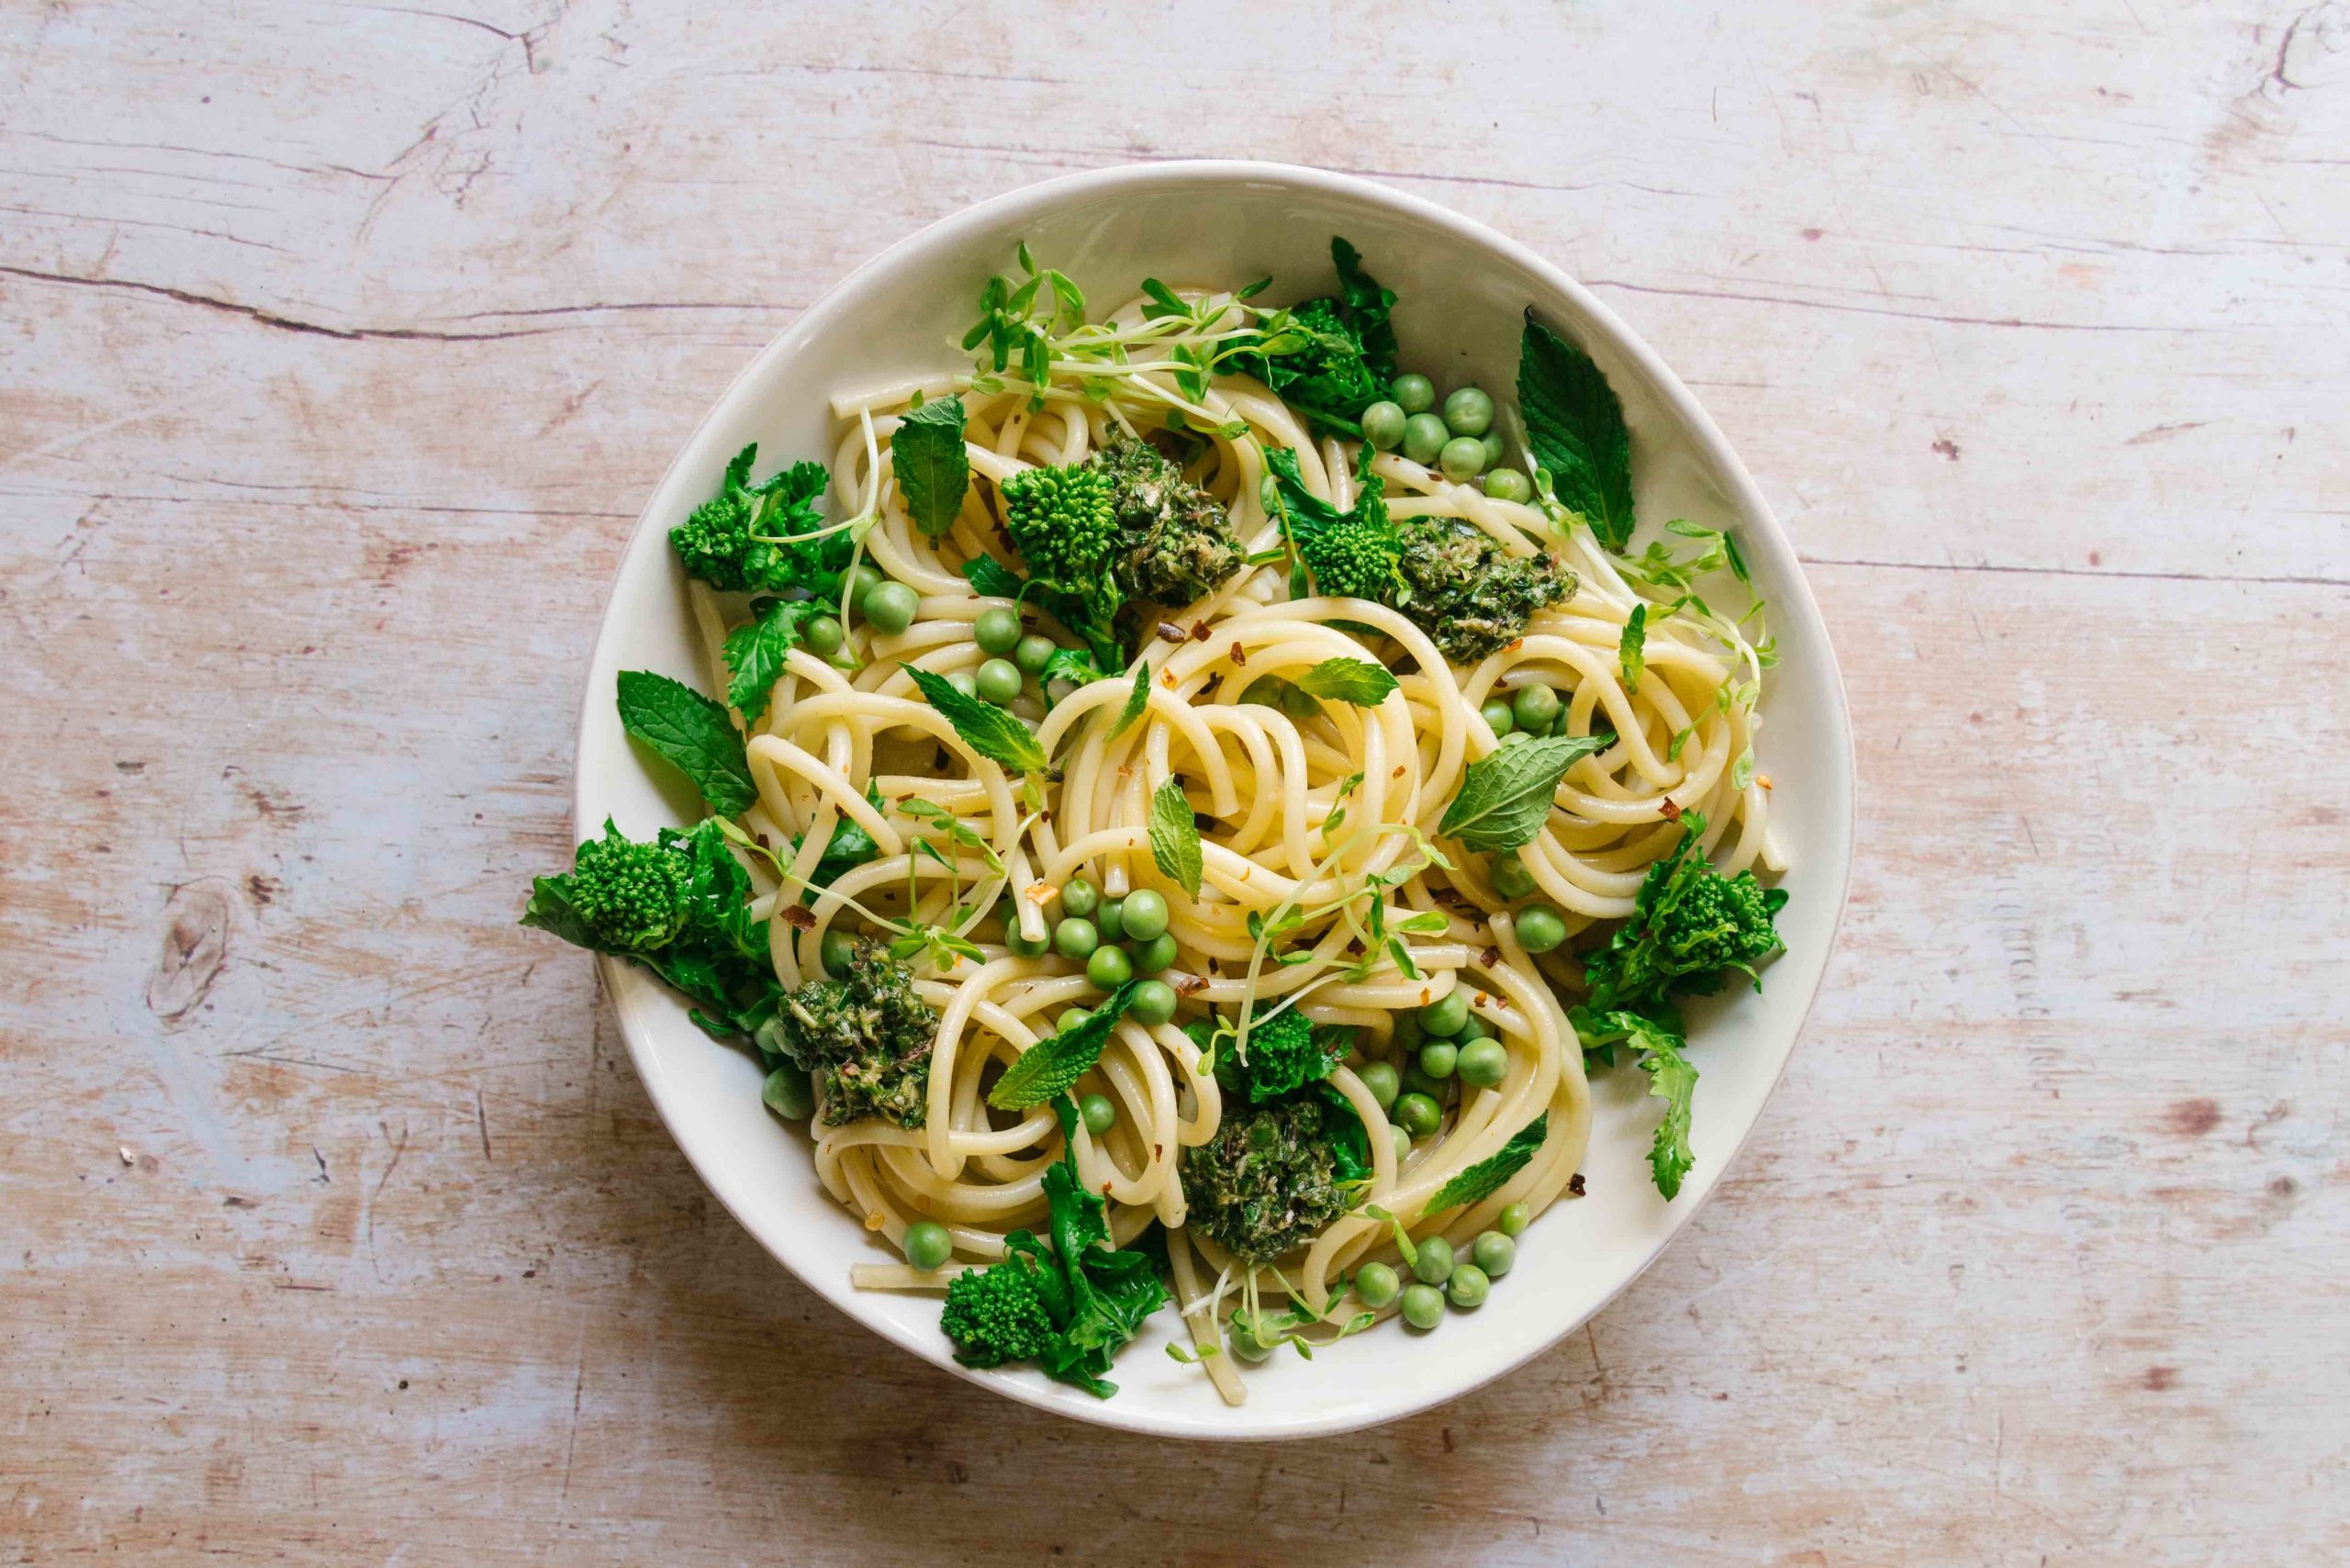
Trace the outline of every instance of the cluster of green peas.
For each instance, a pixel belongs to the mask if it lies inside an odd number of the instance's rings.
[[[1424,1330],[1437,1327],[1449,1306],[1464,1309],[1479,1306],[1487,1299],[1493,1282],[1506,1274],[1515,1264],[1516,1238],[1531,1219],[1529,1206],[1521,1201],[1505,1206],[1496,1217],[1495,1227],[1481,1232],[1461,1255],[1440,1235],[1416,1241],[1409,1269],[1414,1282],[1406,1285],[1393,1266],[1376,1261],[1364,1264],[1354,1276],[1352,1290],[1364,1305],[1376,1311],[1399,1301],[1400,1314],[1410,1326]]]
[[[948,677],[949,682],[967,694],[998,706],[1007,706],[1018,697],[1027,678],[1042,678],[1046,667],[1058,647],[1049,637],[1025,631],[1017,610],[998,605],[980,611],[974,623],[974,641],[987,656],[975,672],[957,671]]]
[[[903,633],[912,624],[919,609],[919,596],[912,587],[890,578],[868,564],[860,563],[849,573],[846,598],[867,622],[878,632],[890,635]],[[828,614],[809,619],[800,629],[800,640],[813,654],[828,658],[839,652],[846,637],[841,620]]]
[[[1036,958],[1050,950],[1084,964],[1087,979],[1098,991],[1113,991],[1138,974],[1155,976],[1170,968],[1177,955],[1177,943],[1169,931],[1169,910],[1164,896],[1149,889],[1139,889],[1120,899],[1107,899],[1085,878],[1071,878],[1058,891],[1058,915],[1045,936],[1031,941],[1013,920],[1006,923],[1005,944],[1015,956]],[[1147,1025],[1165,1025],[1174,1017],[1178,1000],[1173,986],[1154,978],[1138,985],[1129,1003],[1128,1014]],[[1057,1021],[1061,1030],[1072,1029],[1089,1016],[1084,1009],[1070,1009]]]
[[[1410,1057],[1410,1064],[1400,1072],[1390,1062],[1372,1061],[1360,1070],[1360,1081],[1388,1115],[1397,1160],[1406,1157],[1411,1145],[1433,1136],[1440,1125],[1442,1102],[1453,1079],[1469,1087],[1488,1088],[1498,1086],[1507,1072],[1507,1051],[1484,1023],[1471,1013],[1466,993],[1457,990],[1396,1019],[1393,1039],[1397,1049]]]
[[[1392,399],[1373,403],[1363,411],[1359,421],[1366,442],[1381,452],[1400,450],[1409,461],[1438,468],[1447,479],[1462,484],[1482,476],[1484,493],[1497,499],[1527,503],[1533,498],[1533,487],[1526,474],[1500,463],[1505,449],[1500,432],[1494,428],[1494,405],[1491,396],[1476,386],[1460,387],[1444,398],[1441,414],[1435,412],[1437,393],[1428,376],[1407,373],[1392,383]]]

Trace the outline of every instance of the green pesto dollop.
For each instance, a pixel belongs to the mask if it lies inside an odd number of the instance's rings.
[[[1110,563],[1113,577],[1126,598],[1177,610],[1189,605],[1227,582],[1241,567],[1243,554],[1224,507],[1202,487],[1183,478],[1179,467],[1148,444],[1120,435],[1091,461],[1109,478],[1111,507],[1118,530]]]
[[[1454,521],[1415,517],[1396,520],[1402,549],[1398,567],[1410,590],[1402,611],[1428,633],[1448,660],[1472,664],[1503,648],[1522,635],[1532,613],[1570,599],[1579,587],[1575,575],[1545,552],[1514,557],[1482,530]]]
[[[831,1126],[872,1117],[912,1129],[924,1125],[928,1078],[939,1015],[915,994],[910,969],[890,958],[880,943],[862,939],[855,944],[843,976],[809,980],[789,995],[778,1018],[782,1049],[796,1064],[814,1077],[822,1092],[822,1124]]]
[[[1277,1258],[1301,1244],[1347,1211],[1350,1198],[1340,1185],[1327,1121],[1333,1112],[1317,1097],[1291,1097],[1247,1107],[1227,1097],[1225,1116],[1213,1138],[1183,1151],[1181,1177],[1189,1210],[1189,1223],[1235,1254],[1257,1260]]]

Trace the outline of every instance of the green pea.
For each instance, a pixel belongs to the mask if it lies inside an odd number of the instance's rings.
[[[1527,742],[1534,737],[1522,731],[1514,731],[1499,737],[1499,745],[1504,747]]]
[[[845,584],[848,601],[853,605],[861,604],[864,598],[872,588],[889,580],[884,574],[867,561],[858,563],[846,576]]]
[[[1445,1298],[1441,1292],[1427,1284],[1416,1283],[1404,1288],[1401,1294],[1401,1314],[1406,1322],[1416,1328],[1433,1329],[1442,1319],[1445,1313]]]
[[[1400,1092],[1400,1081],[1395,1067],[1384,1062],[1372,1062],[1363,1067],[1358,1075],[1366,1089],[1383,1112],[1392,1106]]]
[[[1447,1294],[1451,1305],[1460,1308],[1473,1308],[1484,1303],[1490,1289],[1490,1279],[1486,1272],[1472,1262],[1463,1262],[1455,1269],[1447,1284]]]
[[[1489,430],[1480,438],[1483,451],[1483,460],[1481,471],[1489,471],[1499,464],[1504,454],[1504,442],[1499,430]]]
[[[1148,975],[1159,974],[1171,967],[1178,956],[1178,946],[1175,938],[1170,934],[1162,934],[1133,946],[1132,952],[1135,967],[1137,972]]]
[[[1450,1277],[1456,1266],[1453,1249],[1441,1235],[1416,1240],[1412,1272],[1422,1282],[1434,1285],[1442,1284]]]
[[[1537,904],[1526,907],[1516,917],[1516,934],[1520,943],[1529,954],[1546,953],[1559,947],[1565,939],[1566,932],[1562,918],[1548,906]]]
[[[1407,416],[1426,412],[1434,406],[1436,395],[1432,381],[1428,377],[1415,373],[1397,376],[1390,387],[1393,401]]]
[[[949,684],[966,697],[977,699],[977,684],[975,675],[970,670],[957,670],[950,673],[947,678]]]
[[[1400,1084],[1404,1095],[1422,1095],[1441,1105],[1448,1092],[1446,1081],[1432,1078],[1423,1071],[1416,1057],[1405,1068],[1401,1076]]]
[[[1472,1042],[1488,1037],[1491,1033],[1490,1027],[1472,1009],[1461,1030],[1451,1039],[1454,1046],[1463,1048]]]
[[[1169,910],[1164,896],[1152,890],[1139,890],[1127,896],[1121,905],[1120,921],[1126,937],[1147,941],[1166,932],[1169,922]]]
[[[1013,652],[1024,633],[1018,612],[1008,607],[995,606],[981,610],[974,622],[974,639],[984,653],[992,655],[1008,655]]]
[[[774,1113],[789,1120],[805,1120],[814,1110],[812,1091],[807,1072],[788,1063],[767,1075],[762,1090],[762,1101]]]
[[[1441,1113],[1435,1100],[1425,1093],[1406,1092],[1395,1101],[1391,1115],[1393,1124],[1415,1142],[1434,1135],[1439,1124]]]
[[[1260,1338],[1258,1326],[1243,1313],[1236,1313],[1229,1324],[1225,1337],[1226,1350],[1238,1359],[1248,1363],[1261,1363],[1272,1354],[1276,1347],[1266,1343]]]
[[[1065,1034],[1078,1029],[1090,1020],[1092,1015],[1091,1010],[1079,1007],[1072,1007],[1065,1010],[1055,1022],[1056,1032]]]
[[[1024,673],[1030,676],[1041,676],[1053,656],[1058,650],[1058,645],[1050,639],[1040,634],[1032,633],[1019,637],[1012,652],[1013,662]]]
[[[1146,1025],[1154,1026],[1169,1022],[1176,1014],[1179,1000],[1175,989],[1162,981],[1146,980],[1137,985],[1130,1001],[1128,1015]]]
[[[1481,1038],[1460,1050],[1456,1070],[1463,1084],[1478,1088],[1493,1088],[1501,1083],[1506,1075],[1508,1062],[1506,1047],[1499,1040]]]
[[[1472,1260],[1489,1279],[1497,1279],[1506,1274],[1514,1265],[1516,1244],[1510,1238],[1494,1230],[1486,1230],[1478,1235],[1472,1246]]]
[[[900,1244],[908,1264],[923,1272],[934,1271],[950,1260],[953,1250],[952,1238],[946,1227],[935,1221],[923,1220],[907,1226]]]
[[[1096,912],[1095,917],[1104,942],[1117,942],[1125,935],[1123,921],[1124,899],[1110,899],[1103,902]]]
[[[1080,1099],[1079,1104],[1080,1116],[1088,1132],[1098,1137],[1111,1130],[1117,1122],[1117,1107],[1108,1096],[1091,1092]]]
[[[1553,722],[1550,733],[1556,736],[1562,736],[1568,734],[1572,716],[1572,707],[1562,699],[1561,710],[1557,719]]]
[[[1418,1022],[1426,1036],[1438,1037],[1449,1037],[1458,1034],[1469,1017],[1468,996],[1457,987],[1452,991],[1418,1009]]]
[[[1283,680],[1276,686],[1276,699],[1281,711],[1294,721],[1305,721],[1318,716],[1322,711],[1320,701],[1293,682]]]
[[[1485,701],[1481,708],[1481,715],[1497,738],[1511,733],[1515,727],[1514,711],[1509,702],[1499,699]]]
[[[1456,436],[1481,437],[1486,433],[1493,422],[1494,409],[1492,398],[1477,386],[1457,388],[1444,399],[1443,419],[1449,431]]]
[[[1006,706],[1017,698],[1025,679],[1016,666],[1004,658],[990,658],[979,666],[976,674],[976,692],[981,700],[1000,707]]]
[[[1006,927],[1004,940],[1006,947],[1016,957],[1030,958],[1041,957],[1050,949],[1052,938],[1049,927],[1033,940],[1025,936],[1016,918],[1009,921]]]
[[[1098,947],[1087,960],[1086,972],[1089,982],[1105,991],[1113,991],[1132,978],[1131,958],[1122,948],[1105,944]]]
[[[1441,420],[1433,414],[1418,413],[1407,419],[1401,444],[1403,454],[1411,461],[1425,465],[1434,464],[1449,437]]]
[[[836,979],[845,978],[854,956],[854,937],[847,932],[835,927],[827,929],[820,942],[820,958],[822,965],[828,976]]]
[[[1395,1049],[1406,1052],[1416,1051],[1424,1039],[1424,1032],[1416,1012],[1400,1012],[1392,1015],[1392,1045]]]
[[[1061,909],[1065,916],[1085,918],[1092,915],[1098,906],[1099,893],[1093,885],[1083,877],[1069,879],[1060,890]]]
[[[1457,483],[1465,482],[1476,476],[1483,465],[1483,448],[1479,441],[1467,437],[1456,437],[1446,442],[1438,451],[1437,464],[1445,477]]]
[[[1531,483],[1524,474],[1512,467],[1495,465],[1484,475],[1483,484],[1485,494],[1494,499],[1521,503],[1530,502],[1534,492]]]
[[[1053,940],[1056,950],[1064,958],[1079,960],[1088,959],[1100,947],[1100,934],[1091,921],[1079,917],[1065,917],[1055,928]]]
[[[1449,1041],[1440,1040],[1425,1045],[1417,1057],[1417,1065],[1424,1075],[1430,1080],[1441,1081],[1451,1077],[1457,1066],[1458,1047]]]
[[[1490,878],[1496,892],[1505,899],[1515,901],[1528,896],[1534,891],[1537,882],[1520,857],[1514,853],[1494,855],[1489,866]]]
[[[1514,1237],[1523,1232],[1530,1221],[1530,1206],[1523,1201],[1510,1204],[1502,1210],[1496,1219],[1496,1226],[1505,1237]]]
[[[1380,401],[1371,405],[1362,411],[1359,420],[1365,441],[1375,449],[1383,452],[1393,450],[1401,442],[1407,411],[1395,401]]]
[[[1519,689],[1513,697],[1513,711],[1518,724],[1523,729],[1539,734],[1547,730],[1555,721],[1561,710],[1559,694],[1548,686],[1533,685]]]
[[[903,633],[912,624],[919,609],[919,599],[914,589],[905,584],[886,580],[876,585],[865,594],[859,604],[861,613],[875,629],[888,635]]]
[[[806,622],[800,628],[800,638],[811,651],[821,656],[828,657],[838,652],[845,640],[845,632],[840,621],[831,615],[822,615]]]
[[[1389,1131],[1394,1159],[1399,1166],[1408,1158],[1411,1147],[1411,1137],[1403,1127],[1391,1124]]]
[[[1355,1275],[1352,1283],[1354,1294],[1368,1308],[1378,1311],[1394,1301],[1401,1288],[1400,1281],[1393,1268],[1382,1262],[1373,1261],[1363,1264]]]

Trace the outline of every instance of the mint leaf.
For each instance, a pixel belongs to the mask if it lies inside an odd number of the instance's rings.
[[[1472,852],[1495,853],[1520,848],[1537,836],[1548,819],[1555,790],[1568,768],[1580,759],[1604,750],[1617,739],[1611,732],[1582,737],[1546,737],[1504,747],[1467,766],[1460,790],[1438,823],[1438,835],[1453,839]]]
[[[1109,738],[1114,739],[1141,717],[1147,706],[1153,669],[1147,661],[1138,665],[1129,696],[1118,719],[1110,733]]]
[[[906,415],[891,439],[891,463],[897,484],[914,525],[926,535],[940,536],[951,531],[969,483],[969,468],[964,436],[965,412],[959,398],[953,396],[924,403]]]
[[[1619,664],[1628,692],[1636,692],[1644,668],[1644,655],[1646,608],[1645,604],[1634,606],[1619,641]]]
[[[1140,980],[1130,980],[1116,990],[1083,1024],[1038,1042],[1012,1064],[989,1091],[988,1103],[1000,1109],[1024,1109],[1062,1094],[1096,1064],[1118,1021],[1129,1005]]]
[[[727,818],[740,815],[758,799],[748,767],[744,743],[723,705],[667,677],[646,671],[621,671],[618,678],[618,713],[626,729],[688,776],[715,812]]]
[[[1511,1137],[1496,1154],[1471,1165],[1447,1181],[1429,1200],[1424,1214],[1475,1204],[1493,1194],[1528,1163],[1547,1138],[1547,1111]]]
[[[1386,668],[1364,661],[1342,656],[1325,660],[1297,678],[1294,684],[1311,696],[1368,708],[1376,706],[1398,688],[1396,679]]]
[[[831,607],[826,601],[813,600],[764,601],[755,605],[755,618],[727,634],[722,652],[732,677],[727,700],[749,722],[755,722],[767,710],[773,686],[780,675],[787,653],[800,641],[800,631],[805,622],[826,614]]]
[[[1526,314],[1516,388],[1528,444],[1539,467],[1549,473],[1556,501],[1582,516],[1604,546],[1618,553],[1629,543],[1635,525],[1631,482],[1629,437],[1619,400],[1591,357],[1537,321],[1530,308]]]
[[[1013,771],[1032,774],[1048,772],[1049,760],[1033,734],[1012,713],[958,691],[945,677],[910,666],[901,666],[933,707],[947,718],[959,737],[972,751]]]
[[[1179,778],[1169,777],[1153,794],[1148,814],[1148,836],[1154,860],[1160,872],[1178,883],[1194,901],[1199,897],[1203,868],[1201,841],[1194,818]]]
[[[978,593],[984,596],[1018,599],[1026,585],[1016,572],[990,556],[980,554],[964,563],[963,573]]]

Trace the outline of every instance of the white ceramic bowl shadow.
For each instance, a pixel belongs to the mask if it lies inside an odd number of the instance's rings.
[[[1098,308],[1134,296],[1142,278],[1226,286],[1270,274],[1280,301],[1330,288],[1329,237],[1343,233],[1401,300],[1395,318],[1407,364],[1447,386],[1472,380],[1505,396],[1513,386],[1521,313],[1528,304],[1594,354],[1624,403],[1632,430],[1638,510],[1651,530],[1668,517],[1736,528],[1783,655],[1767,685],[1761,766],[1777,780],[1774,821],[1793,861],[1781,924],[1789,950],[1769,968],[1766,990],[1721,997],[1694,1019],[1692,1053],[1702,1072],[1695,1118],[1695,1170],[1670,1205],[1651,1189],[1643,1159],[1653,1115],[1636,1072],[1600,1078],[1586,1198],[1557,1205],[1521,1238],[1516,1266],[1483,1307],[1421,1335],[1392,1324],[1304,1361],[1287,1355],[1249,1372],[1247,1405],[1227,1409],[1201,1374],[1162,1353],[1179,1321],[1165,1310],[1116,1365],[1120,1394],[1105,1402],[1024,1369],[974,1373],[952,1361],[934,1296],[853,1291],[848,1266],[896,1256],[821,1191],[804,1136],[764,1110],[754,1060],[703,1036],[674,996],[643,970],[607,958],[602,970],[635,1066],[666,1123],[703,1181],[754,1237],[815,1292],[894,1343],[993,1392],[1082,1420],[1163,1435],[1228,1439],[1329,1435],[1391,1420],[1455,1397],[1522,1363],[1577,1327],[1637,1277],[1704,1203],[1729,1165],[1781,1075],[1825,969],[1845,896],[1854,819],[1852,745],[1840,674],[1795,553],[1721,433],[1672,372],[1595,297],[1527,249],[1459,215],[1368,182],[1303,168],[1244,162],[1172,162],[1114,168],[1051,181],[986,202],[927,228],[849,275],[760,353],[719,400],[664,477],[631,538],[594,651],[583,706],[576,808],[582,834],[611,817],[633,836],[693,818],[690,799],[633,753],[613,712],[615,674],[651,667],[707,688],[666,530],[711,492],[729,456],[755,439],[767,462],[831,454],[831,395],[968,364],[956,346],[985,276],[1010,268],[1016,241],[1076,278]]]

